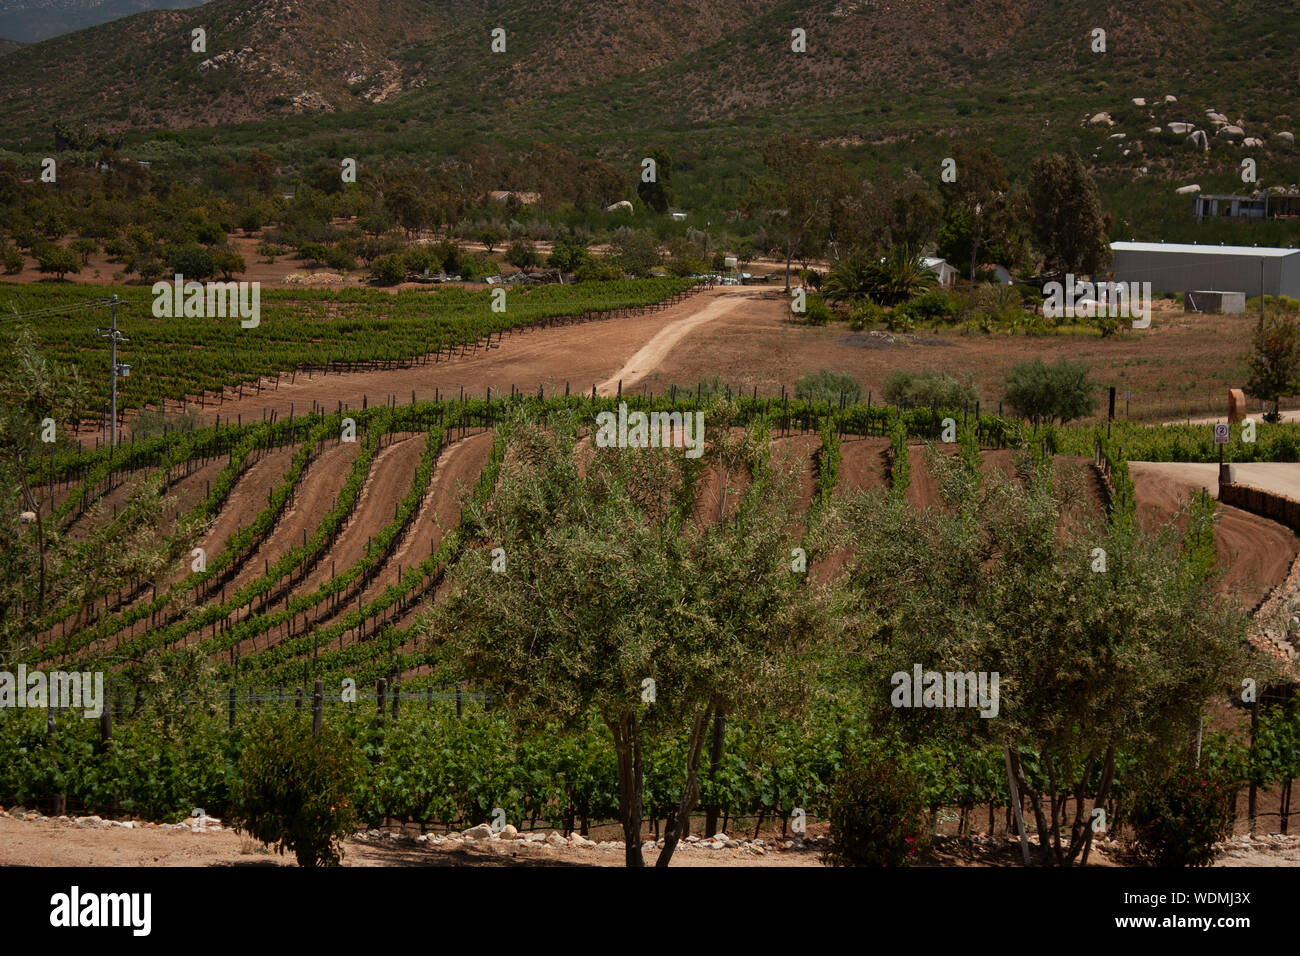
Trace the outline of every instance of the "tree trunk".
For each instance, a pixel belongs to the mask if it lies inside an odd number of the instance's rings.
[[[716,777],[720,764],[723,749],[725,729],[725,716],[720,710],[714,716],[712,737],[710,753],[710,778],[716,784]],[[718,832],[717,826],[719,809],[716,795],[708,809],[705,825],[705,836],[711,836]]]
[[[1017,752],[1011,751],[1010,756],[1018,787],[1022,795],[1031,802],[1036,824],[1038,831],[1038,841],[1041,860],[1048,866],[1053,865],[1053,856],[1049,841],[1050,837],[1048,825],[1043,816],[1040,794],[1029,786]]]
[[[655,863],[656,868],[667,867],[680,837],[684,821],[689,819],[689,815],[696,803],[698,796],[698,771],[709,719],[713,705],[709,705],[697,720],[692,730],[688,752],[687,777],[682,797],[664,833],[664,845]]]
[[[1113,780],[1114,770],[1114,747],[1107,747],[1102,780],[1099,789],[1096,806],[1104,808],[1106,803]],[[1080,866],[1086,866],[1091,845],[1093,831],[1090,817],[1084,839]]]
[[[644,867],[645,863],[642,853],[641,833],[642,815],[642,765],[639,726],[635,714],[623,713],[614,721],[607,721],[614,738],[617,760],[619,784],[619,815],[624,834],[625,850],[625,866],[637,868]]]

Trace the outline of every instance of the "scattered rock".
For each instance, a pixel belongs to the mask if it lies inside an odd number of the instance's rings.
[[[548,845],[557,847],[566,845],[568,843],[563,836],[557,832],[551,832],[545,838],[545,843]]]
[[[1264,142],[1260,139],[1256,137],[1248,137],[1243,140],[1243,146],[1250,148],[1264,147]]]
[[[1181,187],[1180,187],[1175,190],[1176,194],[1183,195],[1195,194],[1201,191],[1199,184],[1193,184]]]
[[[1101,125],[1110,126],[1116,125],[1108,112],[1101,112],[1096,114],[1088,121],[1088,125],[1093,126]]]
[[[1118,133],[1110,134],[1109,138],[1117,140],[1122,140],[1127,138],[1127,134],[1122,132]]]
[[[500,832],[500,838],[506,840],[513,840],[520,839],[519,831],[511,824],[506,824]]]
[[[1280,139],[1289,144],[1294,144],[1295,140],[1294,133],[1287,131],[1282,131],[1275,134],[1278,139]]]
[[[1170,94],[1166,94],[1163,99],[1165,103],[1173,103],[1177,102],[1177,96]]]
[[[461,835],[464,840],[474,841],[491,840],[494,834],[490,826],[486,824],[480,824],[463,832]]]
[[[1158,126],[1147,128],[1147,132],[1151,134],[1158,134],[1162,132],[1162,128]]]
[[[1203,150],[1209,150],[1209,140],[1205,131],[1201,130],[1195,130],[1189,135],[1185,141],[1186,145],[1200,148]]]
[[[1245,133],[1242,127],[1234,125],[1226,125],[1218,129],[1216,136],[1229,141],[1236,142],[1244,138]]]
[[[1217,125],[1228,125],[1228,120],[1226,116],[1212,110],[1207,110],[1207,118],[1210,123]]]
[[[1171,133],[1177,135],[1186,135],[1190,133],[1195,129],[1194,124],[1183,122],[1171,122],[1166,124],[1166,129]]]
[[[1144,107],[1146,106],[1146,102],[1145,98],[1141,97],[1135,97],[1131,99],[1131,103],[1135,106]]]

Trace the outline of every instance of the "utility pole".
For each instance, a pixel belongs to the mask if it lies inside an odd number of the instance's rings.
[[[111,352],[110,357],[110,448],[115,448],[117,444],[117,377],[128,377],[130,370],[130,365],[119,365],[117,361],[117,344],[130,341],[120,333],[116,324],[116,315],[119,305],[125,307],[115,292],[111,298],[105,302],[110,308],[111,322],[110,329],[104,330],[96,327],[95,331],[102,337],[109,340]]]

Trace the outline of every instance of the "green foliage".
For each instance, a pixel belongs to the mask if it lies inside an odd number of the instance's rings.
[[[1135,834],[1137,853],[1148,865],[1162,867],[1199,867],[1211,865],[1218,852],[1214,845],[1231,835],[1235,789],[1218,780],[1208,777],[1206,771],[1191,767],[1184,767],[1166,778],[1153,782],[1139,791],[1129,818]]]
[[[928,843],[929,829],[920,784],[915,775],[890,754],[873,753],[867,756],[850,755],[835,780],[830,799],[829,815],[830,825],[824,859],[834,866],[905,866],[914,863]]]
[[[225,280],[231,280],[234,275],[244,273],[247,267],[244,258],[238,253],[231,249],[221,249],[213,252],[213,261],[215,270],[220,273]]]
[[[405,280],[407,273],[406,261],[404,257],[396,253],[380,256],[371,266],[371,276],[378,285],[389,286],[399,284]]]
[[[201,281],[212,278],[216,268],[213,252],[198,243],[188,243],[181,245],[173,246],[165,250],[163,257],[170,274],[179,274],[187,281]]]
[[[1103,211],[1096,184],[1077,154],[1058,154],[1044,153],[1035,158],[1031,164],[1028,197],[1030,227],[1047,269],[1078,274],[1095,274],[1111,262],[1111,254]]]
[[[886,402],[905,408],[916,407],[932,407],[951,410],[972,407],[980,399],[972,378],[963,381],[945,372],[930,371],[916,372],[898,370],[890,374],[884,386],[883,395]]]
[[[358,751],[340,730],[328,724],[315,736],[309,724],[300,720],[263,720],[254,725],[239,760],[239,777],[231,796],[230,818],[235,827],[264,843],[276,845],[278,852],[292,851],[300,866],[336,866],[340,858],[339,842],[353,832],[358,818],[355,805],[362,765]]]
[[[1264,417],[1273,423],[1279,420],[1277,405],[1281,397],[1300,392],[1300,322],[1293,316],[1268,315],[1256,326],[1252,339],[1252,351],[1247,360],[1248,376],[1246,391],[1251,396],[1274,403],[1274,409]]]
[[[1089,378],[1089,366],[1085,363],[1075,363],[1062,358],[1050,367],[1037,358],[1031,363],[1017,363],[1007,375],[1004,399],[1007,404],[1025,418],[1065,423],[1092,413],[1098,402],[1095,383]]]
[[[795,386],[796,397],[823,406],[828,402],[838,409],[842,404],[855,405],[860,397],[861,387],[851,375],[833,372],[824,368],[816,373],[807,373],[799,379]]]
[[[809,326],[822,326],[827,324],[832,318],[831,312],[821,296],[811,295],[806,298],[804,320]]]
[[[531,240],[522,239],[511,243],[506,253],[506,261],[520,269],[526,271],[541,264],[541,258]]]
[[[53,274],[61,281],[69,273],[75,274],[81,271],[81,263],[77,255],[72,250],[50,244],[37,248],[36,255],[39,271],[46,274]]]

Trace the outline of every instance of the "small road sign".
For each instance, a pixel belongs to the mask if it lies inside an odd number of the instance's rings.
[[[1214,426],[1214,443],[1218,445],[1228,444],[1230,437],[1230,426],[1226,423],[1216,423]]]

